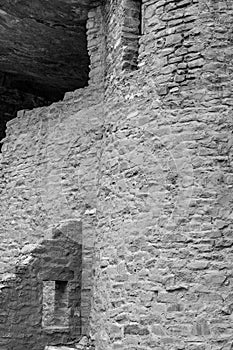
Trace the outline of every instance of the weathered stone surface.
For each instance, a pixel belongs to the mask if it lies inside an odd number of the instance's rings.
[[[85,336],[83,336],[78,342],[65,346],[46,346],[44,350],[94,350],[94,345],[92,341],[88,338]]]
[[[91,63],[94,70],[89,87],[66,95],[64,101],[40,109],[19,113],[17,118],[9,123],[1,161],[1,207],[2,271],[14,265],[17,256],[26,244],[33,244],[51,234],[58,238],[62,222],[77,220],[82,222],[83,262],[81,304],[83,333],[90,334],[97,350],[130,349],[145,350],[229,350],[232,346],[232,245],[232,84],[233,80],[231,37],[233,9],[229,1],[185,0],[142,1],[143,33],[140,38],[138,70],[124,70],[125,58],[117,44],[125,36],[125,27],[119,15],[129,14],[132,1],[112,1],[89,13],[88,32],[90,36],[89,49],[92,54]],[[2,340],[4,345],[6,330],[2,325]],[[105,69],[98,67],[101,61]],[[8,315],[2,312],[2,319]],[[9,275],[8,283],[13,281]]]
[[[0,141],[5,137],[5,128],[6,122],[16,117],[17,110],[34,108],[48,105],[63,98],[64,93],[87,85],[89,78],[89,68],[90,60],[87,50],[86,24],[89,9],[96,5],[97,1],[90,0],[80,1],[54,0],[50,1],[42,0],[36,0],[32,2],[27,0],[7,1],[0,1],[0,106]]]
[[[0,320],[0,337],[1,343],[8,349],[12,348],[19,349],[44,350],[45,344],[55,344],[68,343],[80,335],[81,331],[80,315],[81,299],[81,273],[82,251],[81,245],[70,239],[68,236],[62,235],[57,239],[43,240],[39,247],[32,247],[29,255],[23,255],[18,261],[15,268],[15,274],[6,276],[2,281],[0,297],[0,313],[2,317]],[[61,269],[65,268],[72,273],[72,278],[67,278],[67,292],[63,296],[63,290],[58,291],[62,296],[62,302],[58,299],[57,290],[49,290],[45,288],[46,283],[59,283],[64,280],[59,280],[59,276],[56,275],[56,269]],[[50,306],[50,299],[53,293],[55,296],[55,305]],[[46,271],[50,271],[49,277]]]

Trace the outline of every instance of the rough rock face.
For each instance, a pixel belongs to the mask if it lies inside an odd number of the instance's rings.
[[[7,126],[7,135],[2,149],[0,191],[0,227],[1,249],[0,269],[4,272],[12,267],[30,243],[37,244],[40,239],[50,239],[52,229],[64,225],[69,232],[72,226],[80,228],[82,248],[81,309],[82,334],[90,335],[96,350],[229,350],[233,348],[233,292],[232,238],[233,200],[233,148],[232,135],[233,47],[232,42],[233,2],[208,0],[143,0],[141,8],[142,33],[137,46],[135,38],[138,32],[138,7],[134,0],[108,0],[105,4],[89,12],[87,26],[91,68],[89,86],[67,94],[62,102],[30,111],[22,111]],[[18,320],[21,334],[5,326],[15,320],[15,303],[0,318],[0,345],[8,341],[17,343],[31,316],[26,304],[21,307],[24,318]],[[66,347],[55,349],[61,342],[47,344],[50,350],[62,350],[77,342],[79,335],[73,340],[61,343]],[[23,336],[19,350],[33,350]],[[33,314],[40,323],[41,308]],[[14,295],[6,291],[5,298],[9,302]],[[136,56],[138,60],[137,70],[133,64]],[[35,350],[44,350],[41,345],[36,345]]]
[[[78,342],[65,346],[47,346],[46,345],[45,350],[94,350],[95,348],[93,342],[85,336],[83,336]]]
[[[61,93],[85,86],[87,82],[89,61],[86,46],[86,34],[85,23],[87,18],[87,14],[92,2],[91,0],[78,1],[56,0],[49,1],[43,0],[36,0],[32,2],[28,0],[6,1],[1,0],[0,5],[0,71],[8,73],[14,74],[14,87],[29,92],[36,90],[41,94],[50,93],[59,95]]]
[[[0,140],[5,136],[5,125],[7,121],[15,117],[17,110],[34,108],[49,104],[63,98],[64,93],[87,85],[89,69],[89,57],[87,52],[86,25],[87,14],[90,7],[95,6],[94,0],[79,0],[75,1],[63,0],[36,0],[32,2],[28,0],[20,0],[12,1],[0,0],[0,103],[1,107],[0,116]]]

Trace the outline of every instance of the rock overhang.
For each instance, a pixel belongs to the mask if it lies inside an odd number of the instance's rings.
[[[10,88],[21,90],[27,92],[53,100],[62,96],[66,91],[70,91],[87,85],[88,80],[89,60],[87,49],[86,32],[86,20],[90,9],[98,4],[98,1],[88,0],[32,0],[0,0],[0,70],[1,74],[5,74],[10,82]]]

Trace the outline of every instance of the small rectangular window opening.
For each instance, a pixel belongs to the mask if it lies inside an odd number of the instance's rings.
[[[66,328],[69,326],[69,318],[68,295],[68,281],[43,281],[43,306],[42,325],[43,327]]]

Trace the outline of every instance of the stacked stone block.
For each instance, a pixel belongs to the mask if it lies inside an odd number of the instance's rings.
[[[19,113],[17,118],[8,123],[7,135],[2,149],[1,170],[1,250],[1,274],[14,271],[16,262],[22,251],[32,244],[36,244],[42,239],[50,239],[52,230],[56,227],[63,230],[68,234],[75,230],[82,233],[79,237],[79,242],[83,247],[82,276],[82,295],[81,299],[82,307],[82,330],[83,334],[88,333],[91,302],[92,286],[93,252],[96,216],[96,197],[98,178],[98,158],[100,154],[100,148],[96,145],[101,143],[102,134],[101,121],[103,114],[101,100],[101,90],[99,86],[97,90],[89,88],[66,94],[64,102],[58,102],[46,108],[41,108],[30,111],[23,111]]]
[[[201,0],[173,1],[143,1],[142,13],[143,19],[143,34],[140,40],[139,65],[145,72],[159,94],[169,107],[175,108],[180,105],[187,107],[194,106],[201,101],[203,106],[210,106],[218,103],[229,105],[229,94],[231,90],[232,62],[232,45],[230,35],[232,19],[232,4],[227,1],[218,2]]]
[[[106,39],[106,66],[107,84],[114,86],[115,78],[123,73],[130,72],[137,69],[138,47],[141,23],[140,19],[141,13],[141,0],[123,0],[118,2],[111,1],[106,3],[104,10],[104,15]]]
[[[179,1],[143,2],[144,32],[140,40],[139,70],[130,76],[116,78],[117,83],[106,99],[105,133],[101,163],[102,176],[100,181],[97,247],[99,254],[96,266],[92,327],[97,349],[167,349],[199,349],[230,349],[232,345],[231,303],[232,247],[231,231],[232,227],[232,124],[230,116],[232,112],[229,100],[222,98],[222,90],[228,96],[232,89],[230,56],[231,50],[229,23],[232,23],[230,2]],[[220,88],[205,78],[210,76],[210,61],[216,59],[218,69],[211,76],[222,77]],[[217,31],[225,33],[219,36]]]
[[[105,70],[105,43],[102,12],[102,7],[96,7],[88,13],[87,29],[88,49],[90,60],[90,64],[89,83],[90,85],[95,84],[99,88],[101,84],[103,84],[104,80]]]
[[[204,63],[203,56],[203,43],[199,40],[200,32],[200,24],[198,20],[199,8],[199,3],[197,0],[165,1],[150,1],[143,1],[143,35],[140,42],[140,61],[139,66],[144,66],[148,70],[149,66],[157,67],[157,71],[154,79],[159,95],[165,95],[169,93],[178,92],[180,88],[184,88],[188,85],[192,84],[198,77],[200,70]]]
[[[1,189],[2,193],[1,207],[8,209],[1,221],[2,241],[7,245],[2,260],[9,265],[10,256],[16,256],[29,239],[35,242],[42,236],[47,237],[50,227],[79,219],[82,223],[83,264],[81,306],[83,317],[83,332],[89,332],[97,350],[129,349],[134,350],[230,350],[232,346],[232,170],[232,49],[231,44],[232,6],[229,1],[176,1],[143,1],[143,33],[140,40],[139,69],[126,74],[122,70],[121,41],[123,36],[122,25],[131,12],[133,24],[135,12],[127,10],[124,18],[123,1],[108,1],[101,10],[106,37],[96,41],[105,45],[105,91],[98,91],[98,85],[66,95],[64,101],[48,108],[20,114],[8,127],[8,135],[3,148]],[[90,28],[96,28],[96,16],[100,14],[97,10],[90,13]],[[36,137],[39,124],[41,133]],[[72,225],[67,224],[68,232]]]
[[[107,130],[101,167],[102,171],[98,239],[97,249],[100,253],[95,282],[95,301],[93,311],[93,333],[96,334],[97,349],[218,349],[231,346],[231,311],[227,314],[223,311],[230,306],[232,266],[230,262],[232,258],[230,233],[232,228],[231,220],[232,204],[231,195],[225,195],[231,187],[228,182],[231,177],[231,166],[212,140],[217,138],[223,153],[225,146],[231,137],[231,132],[226,130],[229,125],[229,113],[222,108],[220,115],[215,112],[199,111],[165,111],[154,104],[153,108],[146,109],[143,97],[134,98],[129,102],[121,100],[110,106],[109,117],[106,122]]]
[[[14,274],[5,274],[4,278],[1,285],[0,304],[1,313],[0,328],[0,342],[2,350],[14,349],[23,350],[44,350],[45,345],[66,343],[78,338],[81,333],[80,313],[81,303],[81,280],[82,248],[80,244],[66,236],[61,231],[57,230],[53,234],[53,238],[49,240],[45,240],[36,246],[32,246],[26,250],[17,263]],[[49,299],[45,295],[44,285],[45,281],[64,281],[68,284],[67,301],[67,325],[63,324],[63,315],[58,315],[61,319],[50,325],[43,323],[45,308],[45,301]],[[57,317],[55,314],[56,310],[49,310]]]

